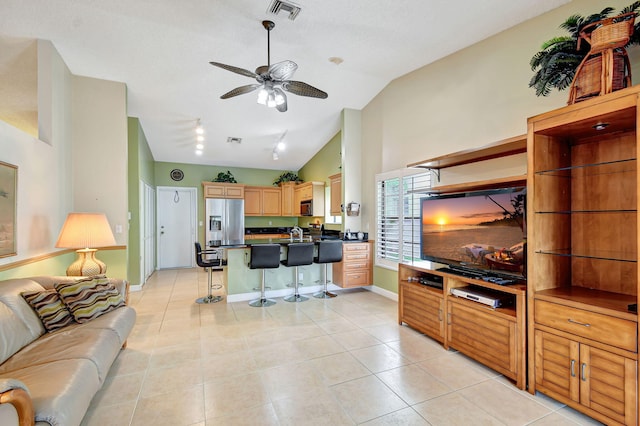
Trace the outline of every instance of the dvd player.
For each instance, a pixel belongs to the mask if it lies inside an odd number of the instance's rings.
[[[487,305],[493,308],[504,306],[512,303],[512,297],[508,294],[497,292],[487,289],[477,287],[467,286],[465,287],[455,288],[451,289],[451,294],[455,296]]]

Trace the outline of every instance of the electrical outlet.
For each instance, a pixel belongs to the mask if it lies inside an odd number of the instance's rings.
[[[270,225],[272,225],[272,221],[268,221],[268,225],[272,226]]]

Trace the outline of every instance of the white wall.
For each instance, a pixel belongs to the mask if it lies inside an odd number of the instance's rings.
[[[68,125],[70,118],[70,100],[69,71],[57,52],[49,42],[38,43],[38,57],[37,66],[39,70],[38,84],[40,90],[47,92],[46,101],[39,108],[51,110],[55,104],[55,113],[50,112],[44,115],[49,117],[50,143],[45,142],[0,120],[0,160],[18,166],[17,223],[17,256],[0,259],[0,265],[25,259],[52,251],[60,228],[71,206],[71,169],[70,164],[71,140]]]
[[[105,211],[113,229],[117,223],[123,226],[123,234],[116,234],[117,244],[126,244],[127,218],[127,129],[126,88],[124,84],[72,75],[52,43],[39,40],[37,44],[38,100],[39,132],[43,134],[41,139],[0,120],[0,160],[18,166],[17,235],[17,255],[0,259],[0,266],[54,252],[56,239],[67,214],[72,211]]]
[[[126,86],[122,83],[83,77],[74,76],[72,80],[73,149],[72,156],[73,168],[74,197],[73,210],[80,212],[101,212],[106,214],[115,236],[117,244],[126,244],[128,223],[127,148],[128,132],[127,125]],[[118,225],[122,231],[116,232]]]
[[[558,26],[573,14],[590,15],[609,5],[620,11],[632,1],[620,1],[574,0],[569,4],[505,31],[436,62],[394,80],[362,110],[363,159],[362,163],[363,203],[373,206],[375,202],[375,174],[402,168],[408,164],[458,151],[481,146],[526,133],[528,117],[566,105],[568,91],[552,93],[550,97],[536,97],[534,90],[528,87],[532,72],[529,65],[530,58],[539,50],[542,43],[555,36],[567,34]],[[497,161],[443,171],[443,184],[486,179],[500,175],[507,176],[527,172],[523,156],[503,162]],[[371,232],[375,232],[375,210],[369,209],[363,212],[363,226],[369,225]],[[638,48],[630,49],[633,70],[640,75]]]

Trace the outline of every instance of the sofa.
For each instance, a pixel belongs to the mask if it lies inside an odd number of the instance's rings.
[[[41,276],[0,281],[0,425],[74,426],[80,424],[93,398],[104,382],[112,364],[125,344],[136,320],[135,310],[127,305],[128,285],[127,281],[101,277],[81,280],[71,277]],[[43,296],[55,298],[58,302],[52,303]]]

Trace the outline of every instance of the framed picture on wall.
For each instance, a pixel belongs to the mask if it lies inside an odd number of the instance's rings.
[[[4,162],[0,161],[0,258],[4,257],[15,256],[17,253],[17,244],[16,233],[17,225],[16,221],[17,211],[17,183],[18,167]]]

